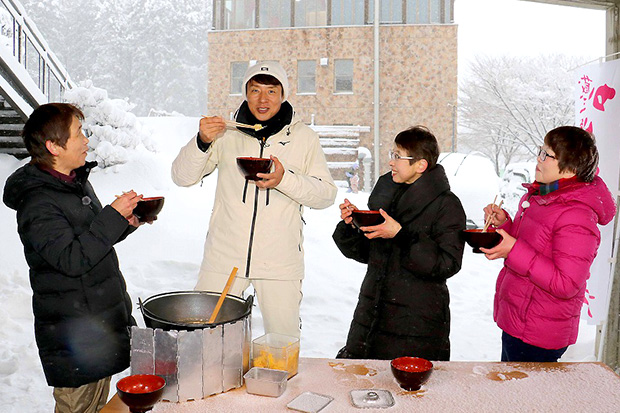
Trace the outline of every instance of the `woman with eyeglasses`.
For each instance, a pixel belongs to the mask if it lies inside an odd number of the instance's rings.
[[[368,265],[345,347],[339,351],[337,358],[376,359],[391,359],[401,356],[416,356],[432,360],[449,360],[450,354],[449,332],[450,328],[449,293],[445,280],[460,271],[464,245],[459,235],[466,225],[466,217],[460,200],[452,193],[443,167],[437,164],[439,149],[436,138],[426,127],[416,126],[399,133],[390,152],[390,171],[379,178],[369,197],[368,206],[371,210],[379,210],[385,221],[380,225],[356,228],[352,224],[351,210],[358,209],[346,199],[340,206],[342,221],[337,225],[333,238],[341,252],[347,257]]]
[[[524,184],[528,192],[522,197],[515,219],[511,218],[505,211],[492,204],[484,208],[485,218],[491,214],[491,224],[497,227],[504,240],[493,249],[481,249],[489,260],[504,258],[504,266],[498,275],[494,306],[494,319],[502,331],[502,361],[535,362],[555,362],[564,354],[568,346],[576,342],[581,309],[585,298],[586,282],[590,275],[590,267],[596,255],[600,242],[599,225],[607,225],[615,216],[616,204],[609,190],[597,173],[599,156],[593,135],[579,128],[564,125],[548,132],[539,151],[534,184]]]

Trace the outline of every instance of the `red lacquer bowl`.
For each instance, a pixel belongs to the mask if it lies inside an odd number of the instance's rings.
[[[399,357],[390,362],[391,370],[396,380],[402,388],[408,391],[418,391],[424,383],[428,380],[432,372],[433,368],[433,363],[423,358],[413,357]]]
[[[482,229],[474,229],[464,230],[461,232],[464,240],[472,247],[474,253],[482,253],[481,248],[491,248],[497,245],[501,242],[502,238],[500,234],[496,232],[495,228],[488,228],[486,232],[482,232]]]
[[[138,202],[137,206],[133,209],[133,214],[138,217],[140,222],[150,222],[156,220],[159,213],[163,207],[165,198],[161,196],[159,197],[154,197],[144,198]]]
[[[359,228],[362,227],[379,225],[385,221],[381,215],[379,211],[373,210],[352,210],[352,221],[355,226]]]
[[[257,177],[256,173],[269,173],[272,165],[272,160],[268,158],[242,157],[237,157],[237,164],[239,168],[244,176],[246,180],[252,180],[256,181],[262,179]]]
[[[143,413],[152,409],[156,403],[160,401],[162,397],[165,384],[165,380],[160,376],[148,374],[143,374],[139,375],[131,375],[118,381],[116,386],[119,397],[129,408],[132,413]]]

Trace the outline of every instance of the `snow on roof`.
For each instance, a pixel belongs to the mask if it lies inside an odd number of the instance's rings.
[[[370,133],[370,126],[352,125],[307,125],[312,129],[321,137],[332,137],[336,138],[341,137],[359,137],[360,133]]]

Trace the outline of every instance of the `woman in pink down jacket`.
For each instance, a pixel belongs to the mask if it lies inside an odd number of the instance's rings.
[[[599,155],[592,135],[578,127],[564,126],[549,131],[539,151],[534,184],[524,184],[528,192],[522,197],[515,219],[511,219],[504,210],[492,204],[484,208],[485,217],[492,214],[491,221],[503,238],[499,245],[491,249],[481,249],[488,259],[506,258],[498,277],[494,304],[494,319],[502,331],[502,361],[556,362],[564,353],[568,346],[576,342],[580,315],[591,265],[596,255],[600,242],[600,233],[597,225],[606,225],[615,217],[616,205],[610,191],[597,173]]]

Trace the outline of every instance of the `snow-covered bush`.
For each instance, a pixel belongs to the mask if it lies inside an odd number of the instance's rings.
[[[0,42],[8,48],[12,43],[13,24],[11,15],[9,13],[6,9],[0,8]]]
[[[78,86],[66,91],[64,96],[66,101],[76,105],[84,112],[85,118],[83,124],[84,131],[89,140],[89,146],[92,152],[89,157],[97,161],[99,167],[103,168],[126,163],[129,159],[128,151],[143,147],[152,152],[156,151],[154,144],[135,115],[130,112],[134,106],[126,100],[118,99],[110,99],[106,90],[94,86],[91,80],[81,82]]]

